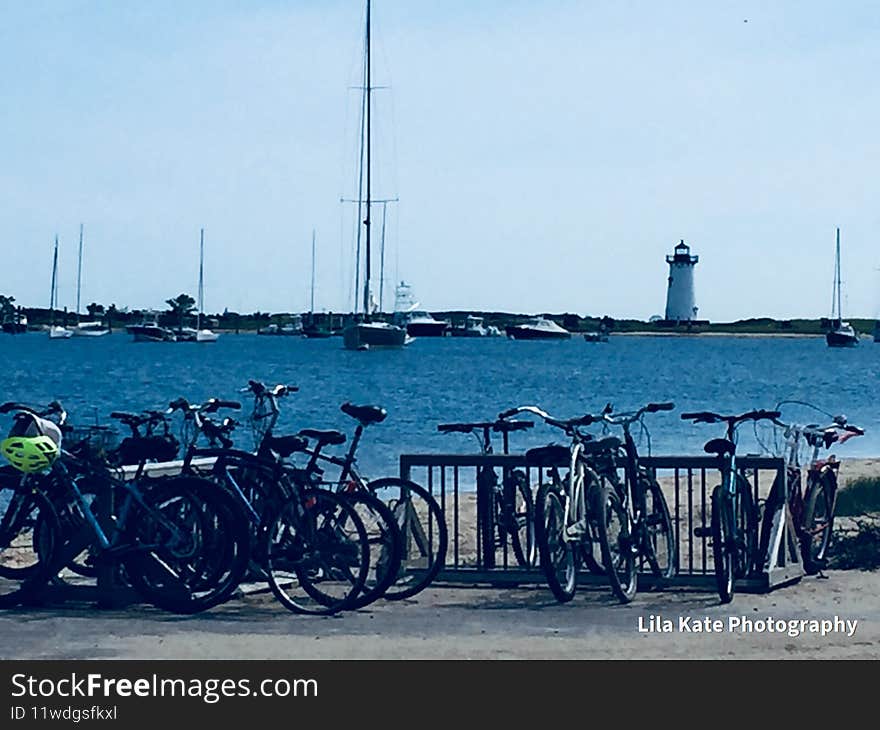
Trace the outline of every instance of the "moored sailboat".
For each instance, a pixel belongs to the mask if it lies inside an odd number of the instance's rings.
[[[56,234],[54,245],[53,264],[51,284],[50,303],[50,311],[51,323],[48,332],[49,338],[54,340],[67,339],[71,337],[73,332],[65,327],[55,323],[55,315],[57,304],[58,272],[58,249],[59,245],[58,238]]]
[[[202,327],[202,321],[204,314],[204,227],[200,231],[200,255],[199,272],[198,295],[198,304],[197,321],[195,335],[195,341],[199,343],[204,343],[215,342],[219,339],[219,335],[210,329]]]
[[[836,246],[834,291],[832,301],[832,310],[830,328],[826,335],[826,342],[829,347],[853,347],[859,343],[859,339],[854,329],[849,322],[843,321],[841,307],[841,277],[840,254],[840,228],[836,230]]]
[[[83,250],[83,224],[80,225],[77,280],[76,320],[76,324],[72,331],[74,336],[97,337],[110,334],[110,330],[98,321],[80,321],[81,301],[81,288],[82,272]]]
[[[371,167],[372,159],[371,120],[372,94],[373,88],[371,84],[371,2],[366,0],[366,21],[364,67],[363,104],[364,112],[361,129],[362,148],[366,154],[360,156],[359,189],[364,185],[366,194],[364,200],[359,194],[357,202],[360,214],[362,204],[364,205],[362,222],[365,238],[365,271],[363,291],[363,311],[361,315],[355,312],[355,320],[343,330],[343,341],[345,349],[366,350],[377,348],[401,348],[413,339],[408,335],[405,327],[381,321],[373,321],[375,307],[371,293],[371,208],[373,203]],[[358,225],[358,242],[362,230]]]

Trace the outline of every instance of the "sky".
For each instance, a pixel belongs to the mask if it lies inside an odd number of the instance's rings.
[[[872,317],[880,313],[880,92],[880,5],[872,1],[522,0],[374,0],[374,104],[374,197],[400,199],[386,208],[385,309],[392,308],[394,280],[406,279],[424,308],[574,313],[646,319],[664,311],[667,270],[664,258],[682,238],[700,258],[694,277],[700,316],[718,321],[755,317],[816,317],[830,314],[836,226],[841,228],[844,315]],[[54,235],[60,239],[59,304],[75,308],[78,225],[85,224],[82,301],[157,309],[168,297],[197,290],[199,229],[205,227],[207,311],[303,311],[309,308],[312,230],[317,240],[316,310],[351,311],[356,208],[340,199],[356,197],[359,93],[364,11],[361,0],[151,0],[0,0],[0,291],[27,306],[48,306]],[[378,269],[382,206],[373,213],[374,267]]]

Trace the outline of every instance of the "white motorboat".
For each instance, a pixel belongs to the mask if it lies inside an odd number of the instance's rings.
[[[413,299],[411,286],[402,281],[396,288],[395,309],[393,317],[394,324],[405,328],[408,335],[412,337],[441,337],[446,335],[449,328],[449,323],[443,320],[437,320],[426,311],[418,310],[419,303]]]
[[[52,325],[49,329],[48,334],[50,339],[68,339],[73,336],[74,332],[71,330],[59,325]]]
[[[523,324],[517,325],[511,325],[506,328],[507,335],[513,339],[524,340],[551,339],[570,339],[571,333],[560,326],[553,321],[539,316]]]
[[[88,321],[86,322],[80,322],[74,327],[72,332],[74,336],[93,337],[97,337],[110,334],[110,330],[100,322],[94,321]]]

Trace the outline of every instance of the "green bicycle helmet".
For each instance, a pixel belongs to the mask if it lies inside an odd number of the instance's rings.
[[[49,468],[60,454],[61,431],[55,423],[21,411],[14,418],[14,423],[7,438],[0,442],[0,452],[14,468],[25,473],[33,473],[43,471]]]

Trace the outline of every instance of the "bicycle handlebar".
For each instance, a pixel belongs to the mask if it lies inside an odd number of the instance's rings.
[[[782,414],[778,411],[768,411],[761,409],[748,412],[738,415],[722,415],[715,413],[706,411],[685,413],[681,414],[681,419],[694,421],[696,423],[717,423],[724,422],[731,426],[747,420],[777,420]]]
[[[461,423],[438,424],[437,428],[440,433],[451,433],[455,432],[466,433],[471,433],[477,430],[491,429],[497,432],[510,432],[522,430],[526,430],[533,427],[534,423],[530,421],[513,421],[500,420],[493,422]]]
[[[44,409],[15,402],[8,402],[0,405],[0,413],[5,414],[14,411],[25,412],[38,417],[44,417],[52,415],[59,415],[59,425],[65,425],[67,418],[67,412],[57,400],[50,402]]]

